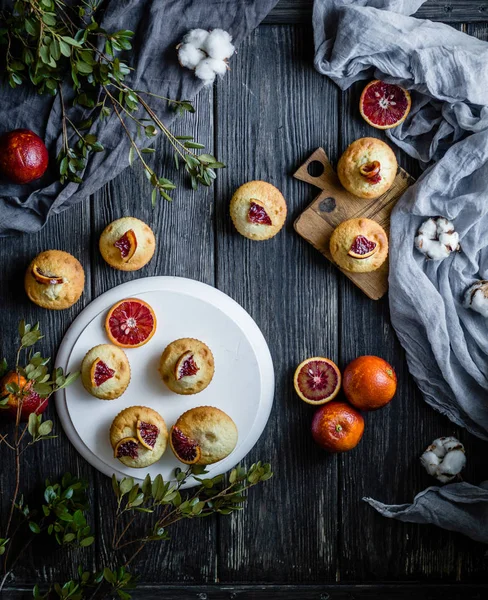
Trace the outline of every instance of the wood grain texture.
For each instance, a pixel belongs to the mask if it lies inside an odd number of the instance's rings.
[[[294,174],[295,178],[313,185],[323,190],[294,222],[294,229],[329,260],[347,277],[372,300],[378,300],[387,292],[389,264],[388,258],[377,270],[367,273],[355,273],[347,271],[335,264],[329,246],[331,237],[336,227],[341,223],[349,219],[356,219],[362,217],[376,221],[389,234],[391,212],[397,201],[414,180],[405,170],[400,167],[390,189],[379,198],[368,200],[358,198],[344,189],[324,150],[319,147]],[[321,165],[324,171],[321,175],[311,176],[308,169],[316,164]]]
[[[245,463],[259,459],[272,462],[275,478],[260,489],[252,492],[247,509],[235,517],[220,520],[219,581],[238,581],[304,582],[336,579],[336,514],[337,457],[323,455],[313,444],[309,432],[313,410],[299,400],[293,390],[292,378],[295,366],[308,356],[320,353],[336,359],[338,347],[336,314],[338,302],[336,276],[331,265],[293,231],[293,219],[310,201],[312,189],[290,177],[298,165],[317,145],[325,144],[335,152],[337,141],[337,88],[314,71],[311,62],[310,31],[303,32],[289,27],[268,27],[257,30],[239,49],[240,60],[235,63],[230,74],[217,89],[218,153],[229,160],[229,168],[216,183],[217,229],[217,286],[244,306],[261,328],[269,344],[276,370],[275,404],[267,428]],[[256,242],[243,238],[235,231],[228,214],[229,199],[238,186],[251,179],[263,179],[279,187],[287,200],[289,215],[284,228],[272,241]]]
[[[435,21],[440,21],[449,23],[458,22],[468,23],[473,22],[483,22],[487,20],[488,10],[488,3],[484,0],[428,0],[420,8],[414,16],[420,18],[429,19]],[[280,0],[276,7],[271,11],[264,21],[265,24],[294,24],[311,23],[313,3],[313,0]]]
[[[151,208],[151,188],[138,162],[123,172],[93,197],[92,244],[94,250],[93,265],[93,288],[95,297],[117,285],[130,280],[155,275],[171,275],[193,278],[212,285],[214,280],[213,192],[212,188],[199,188],[197,192],[191,190],[183,173],[175,172],[172,154],[165,139],[161,138],[156,144],[158,154],[151,156],[156,172],[177,182],[180,186],[173,193],[173,203],[160,199],[155,209]],[[143,581],[213,582],[216,578],[215,565],[216,543],[215,534],[216,522],[208,519],[197,522],[178,523],[171,531],[171,541],[155,545],[141,553],[133,568],[143,573]],[[157,238],[157,251],[148,266],[136,272],[126,273],[115,270],[105,263],[97,249],[99,235],[106,225],[118,218],[129,215],[139,218],[151,226]],[[212,90],[205,90],[199,95],[195,105],[198,117],[188,115],[175,125],[175,135],[192,135],[205,146],[209,152],[213,152],[213,111]],[[112,524],[108,517],[108,505],[112,510],[114,504],[110,480],[97,472],[95,486],[100,499],[99,526],[100,561],[104,564],[114,564],[111,548]],[[160,165],[154,165],[154,156],[160,157]],[[138,398],[134,398],[134,405],[144,401]]]
[[[18,346],[17,324],[23,318],[29,323],[39,322],[44,338],[35,348],[54,361],[57,348],[65,331],[78,312],[91,300],[90,225],[90,203],[82,203],[52,218],[41,232],[35,235],[0,239],[0,302],[2,321],[0,337],[0,353],[7,358],[11,365],[15,365],[15,353]],[[48,249],[61,249],[69,252],[79,259],[85,269],[86,281],[84,293],[77,305],[63,311],[51,311],[38,307],[29,300],[24,291],[24,272],[35,254]],[[47,477],[54,481],[66,471],[92,481],[93,470],[77,453],[68,441],[56,416],[52,399],[45,416],[54,420],[54,433],[58,435],[56,439],[39,443],[24,454],[21,479],[21,493],[25,491],[28,504],[41,504],[43,497],[43,482]],[[80,551],[60,551],[54,541],[41,546],[35,543],[23,554],[10,583],[22,582],[49,581],[59,573],[73,574],[79,559]],[[5,522],[7,508],[14,486],[13,454],[5,445],[0,448],[0,490],[1,522]],[[95,507],[93,488],[91,488],[92,509],[88,517],[93,524]],[[83,553],[89,563],[93,560],[94,547]],[[13,429],[13,425],[2,424],[2,433]]]

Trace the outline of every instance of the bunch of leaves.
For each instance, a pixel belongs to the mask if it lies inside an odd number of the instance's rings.
[[[154,152],[144,141],[141,148],[137,142],[139,132],[149,139],[162,132],[174,149],[177,168],[182,161],[195,189],[199,183],[208,187],[216,177],[215,170],[226,166],[209,154],[198,155],[193,151],[205,148],[190,136],[177,137],[171,132],[145,100],[147,96],[165,101],[179,114],[196,112],[190,100],[174,100],[147,91],[133,89],[127,82],[132,68],[117,54],[131,49],[132,30],[109,32],[100,26],[97,12],[100,0],[83,0],[77,8],[61,0],[15,0],[12,10],[0,12],[0,44],[5,44],[5,71],[10,87],[31,84],[42,94],[59,95],[62,113],[62,146],[57,157],[60,181],[81,183],[90,152],[101,152],[105,149],[91,129],[95,121],[115,114],[130,141],[130,162],[136,156],[140,159],[147,177],[153,187],[152,198],[153,206],[158,195],[171,201],[170,191],[176,187],[168,178],[158,175],[143,156]],[[72,106],[81,106],[85,113],[83,121],[76,123],[69,117],[63,90],[70,92]]]
[[[36,584],[33,589],[33,596],[34,600],[50,600],[54,598],[58,598],[64,600],[82,600],[85,598],[104,598],[110,595],[116,594],[120,600],[130,600],[131,598],[129,591],[135,589],[137,582],[137,578],[124,566],[120,566],[112,570],[108,567],[103,568],[102,570],[93,572],[86,570],[80,565],[78,568],[78,577],[63,584],[58,583],[54,583],[51,589],[45,593],[41,593],[38,585]]]

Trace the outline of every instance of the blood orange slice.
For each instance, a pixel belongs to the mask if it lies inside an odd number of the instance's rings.
[[[136,428],[137,434],[138,439],[143,446],[149,450],[153,450],[157,440],[159,433],[159,428],[154,424],[138,420]]]
[[[310,404],[317,405],[324,404],[335,398],[339,391],[341,386],[341,374],[339,369],[335,363],[329,359],[321,357],[312,357],[304,361],[297,367],[294,377],[294,387],[299,397],[304,401]]]
[[[116,445],[114,449],[114,457],[117,458],[125,457],[126,456],[134,459],[138,457],[138,440],[133,437],[128,437],[120,440]]]
[[[201,450],[196,441],[186,436],[177,426],[172,426],[169,438],[171,448],[176,457],[182,462],[189,465],[197,463],[201,457]]]
[[[369,257],[373,255],[378,249],[378,245],[377,243],[367,239],[366,236],[358,235],[353,242],[349,251],[348,250],[348,255],[354,258],[359,259],[364,259]]]
[[[115,370],[111,369],[108,365],[99,358],[97,358],[93,363],[90,372],[90,377],[91,383],[93,387],[98,387],[108,380],[112,378],[115,374]]]
[[[248,214],[248,218],[251,223],[257,224],[268,225],[268,226],[272,225],[271,219],[263,206],[257,201],[251,200],[250,206]]]
[[[125,262],[129,262],[134,255],[137,249],[137,239],[134,231],[130,229],[120,238],[113,245],[120,250],[122,260]]]
[[[194,357],[194,353],[191,351],[187,351],[179,358],[175,366],[175,376],[176,380],[195,375],[200,369],[196,363]]]
[[[128,348],[134,348],[139,347],[147,343],[155,333],[157,324],[155,314],[152,308],[145,302],[136,298],[130,298],[119,302],[111,308],[106,318],[105,327],[108,336],[112,343],[118,346]]]
[[[372,126],[378,129],[389,129],[397,126],[403,122],[410,111],[411,105],[411,97],[409,91],[397,85],[386,83],[379,80],[374,80],[365,87],[360,98],[360,111],[363,118]]]
[[[38,265],[34,265],[32,269],[32,274],[35,280],[39,283],[46,285],[53,285],[62,284],[64,281],[63,277],[46,273],[41,270]]]

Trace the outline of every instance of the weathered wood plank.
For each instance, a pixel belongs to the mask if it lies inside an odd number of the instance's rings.
[[[415,17],[450,23],[455,22],[482,22],[487,20],[488,10],[488,5],[486,0],[428,0],[419,10],[414,16]],[[264,21],[265,24],[288,24],[311,23],[312,14],[313,0],[281,0]]]
[[[317,146],[325,145],[337,153],[337,88],[313,70],[309,44],[310,31],[287,27],[267,27],[256,30],[241,47],[231,71],[217,91],[217,152],[229,161],[229,167],[216,186],[217,232],[217,286],[244,306],[258,323],[269,343],[275,366],[276,382],[275,404],[266,430],[246,461],[271,461],[276,477],[258,490],[253,490],[246,511],[220,522],[219,582],[239,581],[308,582],[334,579],[336,568],[336,534],[337,524],[336,499],[337,458],[326,455],[314,446],[309,430],[313,410],[298,399],[292,385],[293,370],[302,359],[315,354],[338,357],[336,275],[331,265],[293,231],[293,220],[313,198],[316,190],[292,178],[291,174]],[[251,179],[264,179],[280,188],[288,202],[289,214],[285,227],[273,240],[255,243],[242,237],[234,229],[228,214],[230,197],[238,186]]]
[[[408,371],[404,354],[391,326],[387,298],[375,304],[368,300],[343,277],[341,288],[341,366],[359,355],[370,354],[382,356],[394,366],[399,380],[397,395],[388,408],[366,415],[365,436],[356,450],[341,457],[340,470],[340,509],[343,537],[340,566],[341,581],[441,578],[455,580],[464,580],[483,576],[483,547],[467,538],[432,527],[401,523],[383,518],[360,499],[365,495],[390,503],[410,502],[416,493],[435,483],[421,467],[418,457],[433,439],[441,435],[455,435],[462,440],[473,460],[469,462],[465,477],[469,481],[477,482],[486,475],[476,458],[481,452],[482,443],[429,407],[423,400]],[[361,119],[357,108],[363,84],[359,83],[343,94],[341,106],[341,151],[356,138],[370,135],[388,140],[381,132],[372,129]],[[420,174],[418,164],[396,149],[400,165],[415,176]]]
[[[193,278],[210,284],[214,284],[213,189],[201,188],[196,192],[191,191],[183,174],[174,172],[172,152],[163,137],[157,144],[158,152],[156,156],[164,156],[156,170],[178,183],[179,187],[172,195],[174,199],[172,204],[160,199],[155,209],[151,207],[150,186],[139,163],[126,170],[93,197],[92,237],[93,257],[93,287],[95,296],[123,282],[152,275],[173,275]],[[216,523],[209,518],[201,521],[182,523],[172,528],[172,540],[167,543],[156,544],[141,554],[133,568],[140,573],[143,581],[211,582],[215,580]],[[133,273],[123,273],[109,267],[98,252],[98,237],[105,226],[116,218],[130,215],[141,219],[152,227],[157,239],[157,250],[151,262],[141,270]],[[197,117],[188,115],[174,127],[177,134],[190,134],[204,144],[209,152],[213,152],[213,117],[212,90],[201,92],[196,102]],[[112,534],[111,521],[107,521],[108,506],[113,507],[113,495],[109,479],[99,473],[94,481],[100,498],[100,562],[116,565],[110,547]]]
[[[27,236],[0,239],[0,301],[2,320],[0,344],[0,354],[7,357],[10,364],[14,364],[18,340],[17,327],[22,317],[29,323],[39,322],[45,338],[39,344],[39,349],[54,360],[58,346],[65,331],[80,310],[91,300],[90,225],[90,206],[86,201],[52,218],[40,233]],[[80,301],[72,308],[62,311],[51,311],[38,307],[29,301],[23,287],[25,269],[36,254],[46,249],[59,249],[69,252],[79,259],[85,270],[86,280],[85,291]],[[68,441],[55,414],[53,400],[45,416],[54,420],[54,429],[58,437],[38,444],[24,454],[21,481],[21,492],[26,492],[26,498],[31,508],[42,503],[43,484],[46,477],[56,480],[66,471],[92,481],[92,469],[77,453]],[[90,564],[93,559],[94,547],[83,551],[83,559],[78,551],[60,550],[55,542],[42,545],[35,543],[24,553],[15,570],[15,582],[39,582],[50,581],[60,573],[70,577],[80,560],[85,560]],[[7,507],[14,487],[13,453],[3,444],[0,448],[1,480],[0,489],[1,522],[5,524]],[[89,518],[93,525],[95,508],[93,491],[91,490],[92,507]],[[13,427],[1,421],[2,434]]]
[[[414,597],[418,600],[484,600],[488,592],[488,585],[412,585],[384,584],[382,585],[359,585],[355,586],[345,585],[251,585],[233,586],[229,585],[201,586],[177,586],[171,585],[157,586],[139,586],[132,594],[133,600],[410,600]],[[30,589],[7,589],[6,593],[9,600],[29,600],[33,597]]]

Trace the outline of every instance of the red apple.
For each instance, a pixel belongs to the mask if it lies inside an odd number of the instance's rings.
[[[28,183],[42,176],[45,172],[48,166],[49,159],[47,149],[42,139],[33,132],[27,129],[17,129],[3,134],[0,138],[0,171],[6,178],[15,183],[21,184]]]
[[[10,372],[4,376],[0,383],[0,398],[8,397],[8,401],[5,407],[1,408],[0,415],[5,413],[14,420],[16,420],[19,401],[22,397],[22,406],[20,416],[21,421],[27,422],[31,413],[41,414],[45,411],[48,405],[48,398],[41,398],[31,387],[31,382],[27,382],[25,378],[14,372]],[[15,394],[11,393],[5,388],[8,383],[14,383],[18,385],[20,389],[24,394],[19,393]]]

